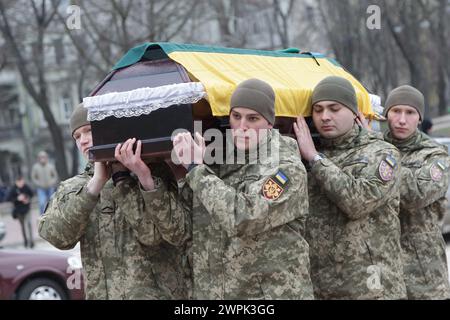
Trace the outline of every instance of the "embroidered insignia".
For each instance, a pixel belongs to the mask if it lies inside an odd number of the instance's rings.
[[[284,190],[280,184],[274,179],[270,178],[268,178],[264,184],[262,190],[263,195],[266,199],[271,200],[275,200],[279,198],[283,192]]]
[[[436,182],[440,181],[442,179],[444,171],[443,166],[445,169],[445,166],[441,163],[438,161],[434,163],[433,164],[430,169],[430,175],[432,180]]]
[[[441,171],[445,171],[447,168],[442,162],[438,161],[437,160],[437,165],[443,170]]]
[[[394,175],[394,171],[393,167],[387,162],[388,161],[382,160],[379,166],[379,170],[378,168],[379,174],[380,176],[383,181],[389,181],[393,179]]]
[[[274,177],[277,181],[278,182],[282,185],[284,186],[288,181],[289,180],[285,174],[280,170],[281,171],[278,171],[276,175]]]
[[[388,155],[385,160],[392,168],[395,168],[397,164],[396,160],[395,159],[392,155]]]

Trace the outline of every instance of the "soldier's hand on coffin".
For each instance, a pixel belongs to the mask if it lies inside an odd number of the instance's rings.
[[[197,132],[195,133],[196,141],[194,140],[189,132],[183,132],[185,133],[180,133],[173,139],[174,150],[179,162],[187,169],[191,163],[202,164],[206,148],[204,138]]]
[[[154,181],[151,175],[151,170],[147,165],[141,158],[142,143],[141,140],[137,140],[136,149],[137,150],[133,151],[133,146],[136,141],[136,137],[131,139],[128,139],[125,143],[117,145],[115,151],[115,158],[123,165],[131,171],[135,173],[145,190],[149,191],[154,189]]]
[[[175,159],[172,160],[176,164],[180,164],[184,166],[185,168],[191,163],[191,159],[190,154],[185,154],[183,149],[184,147],[184,133],[179,133],[174,137],[173,142],[173,150],[175,154]]]
[[[311,134],[304,117],[300,116],[296,120],[293,125],[297,140],[299,149],[300,151],[301,157],[307,161],[311,161],[318,153],[315,147]]]
[[[362,128],[364,128],[369,131],[371,131],[370,126],[370,121],[366,119],[363,113],[359,112],[358,113],[358,114],[356,118],[355,117],[355,122]]]
[[[95,195],[99,195],[104,186],[111,176],[111,167],[109,164],[102,162],[95,162],[94,165],[94,175],[89,181],[87,185],[87,189],[90,194]]]

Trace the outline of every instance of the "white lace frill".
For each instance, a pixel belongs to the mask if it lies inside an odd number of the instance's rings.
[[[83,99],[83,106],[88,109],[88,121],[98,121],[110,116],[118,118],[127,117],[133,117],[143,115],[147,115],[156,110],[169,107],[174,105],[195,103],[206,96],[206,92],[204,86],[199,82],[192,82],[188,83],[184,83],[168,85],[152,88],[141,88],[124,92],[113,92],[97,96],[87,97]]]

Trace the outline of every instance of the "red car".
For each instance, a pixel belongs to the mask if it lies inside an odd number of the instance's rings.
[[[83,281],[81,263],[80,258],[69,252],[53,251],[24,250],[0,249],[0,299],[37,300],[59,300],[74,299],[78,300],[84,298]]]

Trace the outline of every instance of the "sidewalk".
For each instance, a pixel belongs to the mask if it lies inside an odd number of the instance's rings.
[[[0,243],[1,247],[12,247],[23,248],[23,238],[21,229],[18,220],[13,219],[11,213],[12,208],[12,204],[7,202],[2,202],[0,205],[0,221],[4,222],[6,229],[6,234],[4,239]],[[30,212],[31,216],[33,236],[36,246],[41,242],[47,242],[38,236],[38,230],[39,207],[36,199],[33,199]]]

